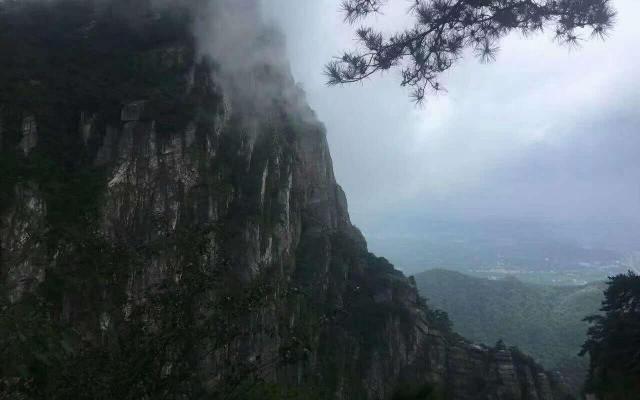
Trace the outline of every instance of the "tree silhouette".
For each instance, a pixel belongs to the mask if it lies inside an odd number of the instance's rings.
[[[610,278],[601,310],[601,314],[588,317],[584,319],[592,324],[588,331],[588,337],[580,355],[589,354],[591,362],[591,369],[587,389],[594,391],[606,398],[625,399],[633,399],[640,389],[640,277],[632,272]]]
[[[326,65],[329,86],[362,81],[378,72],[398,68],[402,76],[401,85],[411,87],[414,101],[421,102],[428,92],[444,90],[438,78],[440,74],[453,66],[461,57],[463,50],[469,48],[484,62],[493,61],[499,48],[499,41],[510,32],[519,31],[525,35],[550,29],[554,30],[556,39],[560,44],[576,45],[587,36],[604,38],[613,24],[615,13],[608,0],[413,0],[409,12],[415,19],[414,25],[389,36],[367,26],[357,29],[358,49],[346,52]],[[353,24],[372,14],[381,13],[387,0],[343,0],[342,7],[346,22]]]

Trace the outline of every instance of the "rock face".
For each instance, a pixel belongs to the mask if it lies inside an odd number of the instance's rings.
[[[389,399],[401,395],[458,400],[557,400],[566,398],[561,383],[517,351],[473,345],[444,327],[418,296],[415,285],[383,259],[368,253],[364,237],[350,222],[345,195],[336,182],[324,130],[287,70],[258,62],[245,72],[253,90],[223,73],[211,62],[197,60],[191,40],[174,38],[144,44],[129,55],[161,77],[134,97],[118,97],[114,103],[75,103],[66,115],[50,115],[52,104],[22,110],[23,101],[3,105],[15,112],[4,115],[3,158],[19,166],[3,166],[14,179],[1,182],[8,194],[1,204],[0,275],[11,302],[18,302],[24,293],[53,276],[65,264],[66,256],[83,248],[77,233],[89,230],[110,245],[136,252],[136,262],[130,264],[119,283],[126,296],[121,309],[101,306],[114,301],[109,295],[98,295],[90,303],[78,292],[63,292],[55,314],[86,332],[107,332],[115,321],[128,319],[128,311],[151,288],[167,279],[178,281],[187,268],[215,269],[224,263],[224,280],[237,285],[237,291],[247,293],[258,283],[266,282],[257,305],[245,309],[234,337],[198,362],[199,377],[213,393],[224,377],[237,374],[237,366],[249,366],[265,382],[309,389],[324,399]],[[193,254],[174,239],[186,231],[199,232],[197,262],[188,261]],[[63,172],[51,175],[35,167],[38,157],[52,160]],[[83,70],[94,79],[82,83],[98,93],[99,71]],[[62,153],[54,151],[57,139],[69,144]],[[22,131],[10,136],[7,131],[22,124]],[[34,122],[60,118],[60,124]],[[122,65],[104,66],[109,74],[120,76],[109,69]],[[20,122],[10,123],[15,116],[25,115]],[[172,367],[167,365],[161,374],[170,374]],[[50,183],[63,182],[63,191]]]

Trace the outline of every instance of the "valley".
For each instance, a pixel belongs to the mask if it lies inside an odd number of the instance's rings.
[[[507,346],[515,346],[532,356],[547,368],[560,372],[577,392],[585,379],[589,359],[577,356],[586,338],[588,323],[582,320],[587,316],[598,313],[603,297],[604,283],[595,283],[579,286],[555,286],[530,284],[513,277],[492,280],[465,275],[458,272],[436,269],[417,274],[415,278],[420,294],[427,299],[427,303],[448,313],[456,330],[466,337],[481,343],[493,344],[502,339]]]

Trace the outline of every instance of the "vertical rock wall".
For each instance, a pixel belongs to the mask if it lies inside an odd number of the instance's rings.
[[[159,63],[180,82],[168,95],[160,89],[143,98],[121,98],[118,113],[99,108],[71,110],[76,119],[66,125],[79,150],[71,155],[84,161],[68,160],[71,169],[99,169],[103,174],[97,182],[98,191],[93,230],[111,244],[137,251],[140,257],[124,281],[129,302],[141,301],[145,290],[169,278],[179,280],[184,268],[194,268],[183,248],[168,240],[189,229],[215,227],[207,232],[197,268],[214,269],[224,259],[227,280],[235,282],[242,293],[259,281],[268,282],[268,290],[261,292],[260,305],[246,312],[235,338],[222,349],[205,356],[199,373],[211,390],[238,365],[255,366],[261,378],[274,383],[310,388],[328,399],[389,399],[405,389],[456,400],[564,400],[561,384],[530,361],[515,357],[510,350],[479,347],[434,325],[413,284],[385,260],[369,254],[363,236],[350,222],[345,195],[335,180],[324,128],[310,109],[287,69],[254,58],[241,83],[216,67],[216,62],[189,61],[194,43],[164,43],[140,53],[139,63]],[[0,233],[0,272],[12,301],[19,301],[22,293],[43,281],[57,266],[61,242],[43,239],[51,232],[51,213],[57,209],[56,192],[39,193],[43,181],[24,173],[19,183],[11,184],[11,200],[2,210]],[[19,142],[2,139],[3,157],[17,157],[25,163],[46,152],[47,141],[36,140],[38,108],[25,117]],[[64,302],[68,319],[80,318],[81,299],[71,296]],[[104,314],[97,321],[103,331],[116,316]],[[169,116],[186,114],[178,123],[166,122]],[[57,218],[55,227],[66,225]]]

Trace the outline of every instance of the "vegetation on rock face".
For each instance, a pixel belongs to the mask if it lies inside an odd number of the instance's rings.
[[[145,252],[154,249],[142,249],[136,254],[113,248],[108,242],[94,243],[86,257],[92,257],[93,268],[77,259],[60,261],[61,267],[74,267],[72,271],[49,270],[46,279],[33,293],[27,293],[18,303],[7,302],[6,292],[2,294],[0,329],[0,394],[14,398],[37,399],[103,399],[208,398],[213,394],[206,390],[197,371],[203,361],[244,332],[245,317],[249,310],[262,306],[269,287],[266,279],[257,279],[253,285],[242,291],[235,290],[229,279],[228,265],[220,259],[213,270],[203,268],[202,257],[207,245],[208,232],[199,229],[183,231],[160,247],[177,246],[185,259],[180,269],[172,276],[132,298],[118,278],[129,276]],[[232,375],[220,377],[221,383],[215,389],[219,398],[231,398],[244,393],[272,392],[256,377],[262,365],[238,362]],[[74,303],[74,315],[60,315],[66,308],[59,301]],[[72,254],[78,256],[82,250],[77,248]]]
[[[10,203],[14,187],[18,180],[35,182],[44,195],[73,212],[59,211],[63,219],[82,214],[77,210],[95,206],[89,191],[101,181],[91,178],[100,172],[88,164],[95,152],[101,135],[97,135],[88,143],[83,143],[78,124],[82,115],[96,117],[95,125],[102,135],[108,122],[119,121],[122,104],[141,99],[150,99],[149,111],[156,110],[158,132],[167,131],[187,122],[193,108],[186,97],[187,73],[193,57],[187,10],[160,13],[156,19],[146,20],[137,26],[104,10],[99,14],[89,1],[60,0],[53,2],[3,2],[0,6],[0,52],[4,55],[0,70],[0,80],[3,84],[0,94],[0,147],[3,151],[0,161],[0,211]],[[37,123],[38,143],[32,156],[27,159],[13,150],[21,140],[23,120],[32,115]],[[49,214],[58,212],[55,206]]]
[[[626,400],[636,399],[640,390],[640,276],[632,272],[627,274],[610,277],[601,310],[602,314],[589,317],[585,320],[592,324],[588,332],[588,339],[584,344],[582,353],[590,355],[591,367],[587,387],[587,392],[594,392],[601,398],[605,400]]]
[[[18,301],[11,299],[12,287],[0,286],[0,397],[26,399],[105,399],[200,398],[206,390],[196,372],[203,359],[240,334],[248,310],[262,306],[269,283],[264,278],[242,291],[231,291],[233,278],[223,257],[208,265],[203,260],[210,234],[219,227],[195,226],[180,228],[160,241],[141,246],[115,242],[99,231],[99,214],[107,181],[104,169],[92,163],[107,126],[120,126],[122,105],[142,98],[149,104],[141,118],[155,120],[158,134],[182,130],[198,111],[208,101],[195,90],[187,93],[188,73],[194,64],[188,14],[177,8],[138,20],[136,26],[108,8],[99,14],[89,1],[62,0],[54,2],[1,2],[0,7],[0,52],[4,57],[0,70],[0,106],[2,129],[0,139],[0,214],[12,205],[16,185],[31,185],[41,194],[46,205],[45,227],[27,233],[47,245],[44,279],[32,291],[24,292]],[[150,256],[173,248],[181,258],[169,277],[134,294],[129,280]],[[233,377],[221,377],[220,394],[231,396],[242,385],[244,391],[271,393],[254,376],[260,365],[239,363]],[[32,114],[38,123],[38,145],[27,155],[17,149],[23,120]],[[95,135],[84,143],[78,124],[83,115],[94,118]],[[3,282],[8,267],[0,264]]]
[[[309,321],[299,325],[306,329],[295,331],[295,336],[305,343],[313,343],[311,339],[318,331],[322,332],[317,346],[322,349],[318,357],[325,379],[318,384],[318,391],[324,394],[324,398],[331,398],[335,395],[326,389],[344,385],[364,389],[360,373],[371,367],[374,354],[379,358],[391,358],[389,344],[389,330],[400,329],[400,335],[411,335],[419,318],[424,318],[428,329],[439,330],[444,337],[459,338],[453,333],[446,313],[429,308],[417,294],[410,282],[385,259],[369,253],[356,238],[344,233],[335,233],[327,241],[321,236],[304,236],[298,250],[297,268],[294,277],[296,297],[290,298],[300,307],[305,307],[302,315]],[[432,386],[409,385],[397,393],[398,397],[431,393]],[[328,272],[321,263],[325,258],[324,254],[330,248],[332,253]],[[353,359],[345,358],[354,347],[358,356]],[[322,282],[330,283],[330,287],[324,292]],[[435,400],[440,397],[426,397]]]
[[[11,208],[16,185],[33,184],[47,206],[45,227],[29,235],[40,235],[45,246],[43,281],[14,302],[11,287],[0,287],[0,397],[32,399],[172,399],[212,397],[227,399],[309,399],[330,397],[330,385],[313,393],[264,381],[261,370],[307,358],[315,331],[336,322],[339,330],[345,329],[344,320],[331,321],[325,316],[338,313],[331,303],[308,317],[308,335],[298,330],[291,340],[284,336],[276,359],[246,361],[235,358],[211,388],[199,373],[201,365],[250,329],[246,317],[275,299],[276,274],[268,270],[247,286],[228,263],[246,251],[242,228],[245,220],[272,230],[284,213],[275,192],[266,192],[261,206],[256,188],[275,152],[287,149],[308,125],[283,116],[282,132],[268,132],[257,139],[248,172],[240,156],[247,139],[233,115],[220,141],[218,157],[201,169],[211,172],[202,178],[218,189],[214,195],[227,197],[234,191],[242,191],[248,199],[231,202],[229,216],[216,226],[182,225],[155,241],[117,242],[99,230],[108,167],[97,167],[93,164],[108,127],[120,127],[122,107],[140,99],[146,103],[140,121],[154,121],[158,135],[177,133],[192,121],[211,129],[210,112],[220,100],[189,86],[188,76],[193,67],[195,76],[212,73],[210,64],[195,64],[189,16],[176,9],[131,21],[116,10],[97,12],[88,1],[60,0],[53,2],[8,2],[0,4],[0,52],[8,57],[0,68],[2,124],[0,214]],[[335,281],[343,282],[353,263],[399,277],[390,264],[362,252],[359,244],[346,248],[336,239]],[[141,274],[150,258],[168,251],[180,256],[165,278],[150,285],[136,283],[132,289],[132,275]],[[18,150],[22,120],[32,114],[38,123],[38,145],[27,154]],[[399,304],[377,311],[367,293],[359,299],[364,310],[371,311],[380,329],[389,313],[405,311]],[[88,142],[83,141],[78,124],[83,115],[95,118]],[[367,315],[363,315],[355,335],[356,344],[366,341]],[[217,239],[216,260],[205,260],[212,235]],[[307,296],[291,306],[323,303]],[[281,157],[279,163],[291,169],[289,157]],[[8,265],[0,265],[4,280]],[[352,384],[362,386],[353,376]]]
[[[243,110],[233,110],[222,132],[215,131],[215,118],[220,117],[221,99],[210,79],[200,88],[199,75],[209,76],[213,67],[208,62],[196,63],[187,13],[180,9],[148,14],[134,2],[57,0],[53,2],[0,1],[0,53],[11,56],[0,66],[2,135],[0,165],[0,215],[12,210],[16,186],[32,184],[46,206],[42,230],[26,232],[42,241],[41,273],[35,285],[16,299],[8,285],[0,287],[0,397],[22,399],[295,399],[334,398],[340,389],[344,398],[366,398],[371,380],[380,386],[375,397],[391,394],[411,351],[418,355],[419,372],[409,371],[409,381],[424,382],[429,354],[421,354],[427,333],[438,337],[438,353],[446,353],[447,341],[465,342],[453,333],[446,313],[428,308],[411,283],[386,260],[368,253],[363,239],[347,221],[316,222],[317,215],[348,219],[331,198],[335,186],[324,142],[306,139],[323,137],[318,127],[285,114],[257,138],[243,132]],[[188,215],[167,229],[146,220],[156,210],[134,210],[135,232],[127,232],[126,218],[104,205],[110,201],[130,200],[125,192],[164,191],[167,182],[161,178],[144,188],[148,154],[133,156],[137,177],[114,189],[107,180],[111,161],[119,166],[131,160],[106,160],[103,168],[95,161],[110,128],[122,133],[124,126],[154,126],[158,139],[184,139],[187,125],[195,124],[196,142],[203,130],[215,134],[215,155],[206,152],[207,146],[187,149],[199,154],[182,154],[201,175],[192,193],[171,193],[190,199],[170,203]],[[396,393],[398,399],[440,399],[445,388],[428,385],[411,386]],[[20,152],[21,123],[32,115],[38,123],[38,144],[29,152]],[[292,237],[283,234],[252,253],[259,236],[281,229],[284,214],[302,221],[292,223]],[[280,244],[278,238],[296,243],[282,251],[291,253],[280,263],[247,258],[257,254],[267,259]],[[122,121],[122,107],[138,101],[146,103],[138,121]],[[225,212],[188,198],[211,195]],[[0,253],[2,282],[14,266]],[[80,126],[85,117],[93,120],[91,134],[84,138]],[[298,173],[293,167],[307,162],[320,171]],[[102,215],[109,212],[118,225],[111,233]],[[325,195],[327,204],[314,213],[317,202],[306,198]],[[306,185],[304,173],[320,179],[319,185]],[[433,360],[444,372],[449,361],[441,357]],[[286,204],[280,200],[282,187],[288,188]],[[96,11],[94,3],[114,5]],[[168,168],[157,175],[181,172]],[[143,201],[133,207],[144,208],[149,204]],[[251,354],[258,349],[270,354]]]
[[[602,285],[592,285],[576,287],[557,287],[528,284],[512,279],[494,281],[464,275],[457,272],[441,270],[432,270],[415,276],[419,292],[427,298],[432,306],[443,309],[449,313],[457,331],[469,339],[483,343],[494,343],[500,339],[532,355],[547,368],[561,371],[575,389],[581,388],[589,363],[577,355],[585,338],[588,324],[582,321],[583,317],[596,311],[602,298]]]

